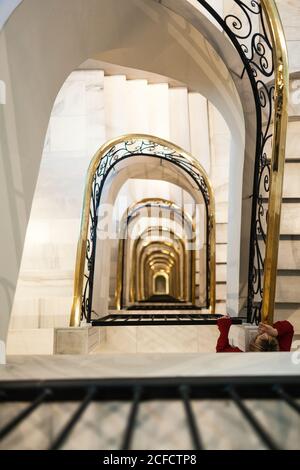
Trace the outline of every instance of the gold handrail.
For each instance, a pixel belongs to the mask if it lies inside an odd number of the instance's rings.
[[[264,281],[262,305],[262,321],[272,324],[274,319],[278,258],[280,231],[280,225],[284,172],[286,140],[288,120],[289,75],[287,48],[282,23],[274,0],[261,0],[262,6],[272,39],[275,82],[274,109],[273,138],[270,184],[266,246],[264,269]]]

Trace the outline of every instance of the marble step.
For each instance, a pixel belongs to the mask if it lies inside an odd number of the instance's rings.
[[[216,241],[218,244],[221,243],[227,243],[228,237],[228,224],[226,223],[217,223],[216,226]]]
[[[189,93],[188,96],[189,112],[190,134],[190,147],[192,155],[196,157],[208,174],[211,168],[210,159],[210,144],[209,133],[208,110],[208,106],[207,99],[203,97],[200,93]]]
[[[281,235],[300,235],[300,216],[299,218],[300,210],[300,202],[295,202],[289,203],[284,202],[282,205],[281,226],[280,231]]]
[[[291,199],[288,203],[285,199],[282,204],[281,217],[280,235],[285,236],[296,236],[300,235],[300,216],[299,218],[300,210],[300,203],[298,198],[296,199]],[[266,222],[263,218],[263,225],[265,229]],[[267,203],[264,203],[265,210],[267,210]]]
[[[286,163],[285,168],[284,184],[283,191],[283,197],[286,198],[300,198],[300,163]],[[300,124],[299,126],[299,133],[300,131]]]
[[[126,75],[115,75],[113,76],[104,76],[104,97],[105,119],[105,127],[107,139],[112,139],[127,132],[127,111],[126,106],[121,106],[120,103],[123,103],[126,92]]]
[[[148,108],[149,130],[149,134],[157,136],[169,140],[170,140],[170,128],[169,105],[169,88],[167,83],[163,83],[159,84],[148,84]]]
[[[227,296],[227,287],[226,283],[217,283],[216,286],[216,300],[219,301],[225,301]]]
[[[274,320],[276,321],[280,321],[287,320],[292,323],[293,326],[295,331],[295,334],[300,334],[300,303],[282,303],[284,304],[277,303],[275,306],[275,311]]]
[[[300,334],[300,303],[294,303],[296,304],[291,303],[281,304],[277,303],[275,306],[275,313],[274,320],[277,321],[281,321],[286,320],[290,321],[293,325],[294,326],[295,334]]]
[[[279,246],[278,269],[295,270],[300,270],[300,240],[294,240],[280,240]]]
[[[283,199],[291,199],[300,198],[300,183],[299,185],[300,177],[300,161],[292,160],[288,160],[285,165],[284,177],[283,194]],[[263,191],[262,194],[264,197],[268,197],[269,194]],[[300,131],[300,125],[299,127],[299,133]]]
[[[126,118],[127,122],[126,127],[126,133],[144,133],[149,134],[149,115],[148,84],[147,80],[142,79],[138,80],[126,80],[126,93],[123,98],[123,102],[119,102],[119,106],[125,106],[126,110]]]
[[[300,120],[298,121],[289,122],[288,127],[287,137],[286,152],[286,158],[291,159],[299,159],[300,157]]]
[[[216,249],[216,263],[218,264],[222,263],[223,264],[227,262],[227,244],[217,244]]]
[[[227,265],[225,264],[217,264],[216,267],[216,277],[217,283],[220,282],[226,282],[227,272]]]
[[[298,275],[283,275],[279,273],[277,276],[276,301],[278,303],[300,303],[300,275],[299,277],[300,272],[298,270]]]
[[[188,93],[187,88],[183,87],[178,88],[169,88],[169,107],[170,129],[170,137],[171,141],[178,145],[186,151],[190,153],[190,139],[189,116],[188,97]]]

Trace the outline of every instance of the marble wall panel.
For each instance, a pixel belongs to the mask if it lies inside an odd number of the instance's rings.
[[[41,355],[52,355],[54,351],[54,328],[43,329],[37,328],[39,329],[30,329],[12,330],[8,338],[7,347],[7,354],[12,355],[32,355],[36,354]]]
[[[297,275],[294,276],[290,275],[277,275],[276,292],[276,302],[285,303],[300,303],[300,288],[299,290],[300,282],[300,277]]]
[[[105,118],[105,130],[107,139],[112,139],[124,134],[127,132],[127,115],[126,106],[122,105],[126,91],[126,76],[122,75],[117,75],[113,76],[104,77],[104,96]]]
[[[216,224],[216,239],[217,243],[227,243],[228,233],[228,225],[225,223],[221,224]]]
[[[11,324],[13,328],[68,326],[73,289],[73,278],[86,172],[94,152],[106,141],[104,115],[104,92],[103,87],[104,73],[98,70],[84,71],[74,71],[68,78],[57,96],[51,116],[38,180],[26,237],[18,287],[16,293]]]
[[[142,80],[126,80],[126,92],[123,98],[123,101],[125,96],[125,100],[124,104],[127,110],[126,116],[127,118],[126,129],[126,133],[144,133],[149,134],[149,120],[148,107],[149,109],[148,85],[147,80],[140,79]],[[122,104],[120,102],[119,106]]]
[[[279,10],[282,22],[284,27],[286,39],[288,40],[300,40],[300,5],[298,0],[276,0],[276,3]]]
[[[210,172],[210,157],[211,159],[210,150],[209,128],[208,109],[208,104],[206,99],[200,93],[190,93],[188,94],[189,114],[189,121],[191,145],[190,146],[192,155],[196,157],[209,175]]]
[[[281,226],[280,233],[283,235],[296,235],[300,234],[300,216],[299,218],[300,210],[300,203],[293,203],[289,204],[287,203],[283,203],[282,208],[281,222]]]
[[[300,163],[286,163],[285,167],[284,182],[283,193],[283,197],[288,198],[300,198]],[[300,131],[300,125],[299,128]],[[299,216],[300,218],[300,213]]]
[[[152,326],[147,327],[137,327],[137,352],[141,353],[156,352],[172,353],[179,352],[185,353],[190,352],[197,352],[198,348],[197,339],[197,331],[195,327],[191,326],[166,326],[162,327]]]
[[[300,112],[300,89],[299,68],[296,74],[296,77],[290,76],[290,85],[289,89],[290,93],[289,98],[289,105],[288,110],[290,119],[289,122],[289,126],[294,122],[292,121],[297,120],[299,122]]]
[[[126,327],[106,327],[106,343],[99,346],[103,346],[103,350],[111,350],[115,352],[128,353],[137,353],[137,329],[141,327],[130,326]]]
[[[227,266],[225,265],[217,265],[216,268],[216,276],[217,282],[226,282],[227,268]]]
[[[170,134],[170,138],[172,142],[173,142],[188,152],[191,150],[190,145],[189,113],[188,104],[188,94],[187,89],[182,87],[183,88],[170,88],[169,93],[169,98]]]
[[[227,244],[217,244],[216,251],[216,262],[219,263],[226,263],[227,259]]]
[[[149,84],[147,88],[148,90],[148,108],[149,130],[149,134],[157,136],[163,138],[170,141],[170,133],[169,110],[169,89],[167,83],[162,83],[160,84]]]
[[[228,313],[227,308],[226,301],[217,301],[216,304],[216,312],[217,314],[226,315]]]
[[[294,122],[290,121],[288,125],[287,140],[286,154],[286,158],[293,159],[297,158],[298,160],[300,157],[300,119],[299,122]]]
[[[281,240],[279,246],[278,269],[295,269],[295,270],[299,269],[300,263],[300,240]]]
[[[283,25],[288,47],[290,71],[300,71],[300,58],[299,54],[300,36],[300,6],[298,0],[276,0],[279,11]]]
[[[79,152],[84,150],[86,139],[86,121],[85,116],[79,116],[55,116],[51,117],[50,122],[50,139],[51,141],[50,150],[55,152],[60,151],[66,151],[70,152],[72,151]]]
[[[275,310],[274,321],[281,321],[286,320],[290,321],[293,325],[295,334],[299,335],[300,333],[300,304],[288,305],[282,305],[278,304],[275,306]]]
[[[87,354],[93,351],[99,344],[99,328],[95,327],[83,327],[79,328],[60,328],[55,330],[54,343],[54,354],[65,354],[69,355],[76,354],[74,355],[83,354]]]
[[[216,223],[219,224],[224,224],[228,222],[228,202],[221,202],[216,204],[216,213],[215,211],[216,217]]]
[[[197,327],[198,337],[198,352],[201,353],[206,352],[210,352],[214,353],[216,350],[216,346],[217,340],[219,336],[219,332],[216,326],[202,325],[204,326],[201,326]],[[219,309],[218,312],[219,314]]]
[[[227,287],[225,283],[223,284],[218,284],[217,282],[216,289],[216,299],[219,300],[226,300],[227,292]]]

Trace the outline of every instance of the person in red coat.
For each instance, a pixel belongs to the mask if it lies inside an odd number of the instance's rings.
[[[290,351],[294,332],[293,326],[287,321],[277,321],[273,326],[262,323],[259,323],[258,334],[254,340],[250,344],[249,352],[260,352],[283,351]],[[239,348],[230,346],[228,338],[229,329],[232,323],[230,316],[222,317],[217,322],[220,334],[216,347],[216,352],[243,352]]]

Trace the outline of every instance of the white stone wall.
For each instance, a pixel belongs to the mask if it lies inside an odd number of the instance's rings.
[[[39,176],[36,188],[26,237],[18,283],[14,301],[11,324],[11,329],[30,328],[44,328],[68,326],[73,290],[73,284],[76,247],[79,233],[85,176],[92,155],[106,140],[104,117],[103,92],[103,79],[104,75],[102,71],[76,71],[69,76],[55,100],[50,120],[43,153]]]
[[[64,327],[68,324],[73,291],[73,282],[76,248],[78,238],[86,170],[94,153],[105,141],[121,134],[135,132],[150,132],[165,138],[170,138],[187,151],[192,150],[211,178],[216,194],[218,244],[217,249],[217,298],[221,312],[225,311],[226,287],[226,245],[229,155],[230,151],[230,133],[221,114],[198,93],[188,93],[187,88],[169,88],[167,83],[148,85],[146,80],[128,80],[122,75],[104,77],[104,72],[97,70],[82,70],[73,72],[66,81],[55,100],[46,137],[40,171],[27,232],[10,327],[11,329]],[[170,198],[181,205],[183,194],[180,188],[166,182],[157,183],[131,180],[127,201],[128,206],[137,199],[153,196]],[[111,260],[116,260],[117,244],[112,247]],[[110,284],[115,285],[115,270],[112,268]],[[106,312],[107,306],[106,300],[102,306]],[[108,276],[109,283],[109,270],[104,269]]]

